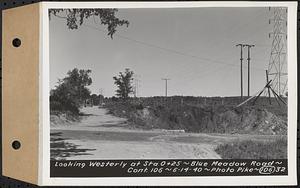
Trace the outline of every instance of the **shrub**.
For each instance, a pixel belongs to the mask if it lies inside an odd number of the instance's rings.
[[[58,84],[55,89],[52,89],[50,93],[50,111],[70,112],[77,115],[79,114],[79,108],[83,105],[85,100],[90,97],[90,92],[88,88],[85,86],[89,86],[92,82],[92,80],[89,74],[92,72],[89,70],[79,70],[76,68],[71,71],[68,72],[66,77],[60,80],[59,80]]]
[[[287,157],[287,142],[286,138],[281,138],[274,141],[267,141],[267,142],[251,140],[242,141],[238,140],[234,142],[220,145],[216,148],[216,152],[224,159],[286,159]]]

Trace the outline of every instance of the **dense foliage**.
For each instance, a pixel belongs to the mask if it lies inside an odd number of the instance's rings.
[[[90,97],[91,102],[93,106],[97,106],[102,104],[100,103],[103,103],[104,98],[103,95],[99,94],[100,95],[94,94],[93,93]]]
[[[128,28],[129,22],[129,21],[122,19],[117,18],[116,15],[118,9],[50,9],[49,12],[49,16],[51,19],[51,15],[61,18],[65,19],[67,23],[66,23],[68,28],[71,29],[76,29],[83,24],[85,19],[91,18],[92,16],[95,20],[96,18],[100,20],[100,24],[103,25],[107,26],[108,34],[112,39],[114,33],[116,32],[116,28],[119,26],[126,25]]]
[[[134,73],[128,69],[127,70],[126,68],[124,73],[120,72],[119,71],[119,75],[114,77],[113,78],[115,82],[113,82],[117,85],[118,89],[116,91],[116,95],[121,98],[124,99],[128,99],[130,94],[133,92],[133,88],[132,84],[133,76]]]
[[[79,113],[79,109],[84,103],[86,99],[90,98],[90,92],[88,88],[85,86],[89,86],[92,82],[92,80],[90,77],[91,70],[79,70],[76,68],[67,73],[67,76],[59,81],[58,84],[55,89],[51,90],[50,95],[50,108],[53,113],[53,111],[64,112],[70,112],[74,114],[78,114]]]

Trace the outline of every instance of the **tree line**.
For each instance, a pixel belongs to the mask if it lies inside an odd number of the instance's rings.
[[[101,95],[91,94],[91,91],[87,88],[92,84],[92,80],[90,76],[92,71],[88,70],[74,68],[74,69],[67,72],[67,76],[62,79],[59,79],[58,83],[56,87],[50,91],[50,112],[69,112],[73,114],[78,115],[80,111],[80,108],[84,106],[88,100],[92,101],[93,105],[100,105],[100,99],[104,97]],[[122,100],[127,100],[133,92],[133,87],[132,83],[134,72],[129,69],[125,69],[124,73],[120,71],[118,75],[113,77],[114,83],[117,87],[116,96]]]
[[[92,80],[90,77],[91,70],[79,70],[76,68],[67,72],[67,76],[59,81],[57,86],[50,91],[50,108],[51,112],[57,111],[60,112],[70,112],[74,114],[79,114],[79,108],[83,106],[87,99],[91,99],[96,102],[100,103],[100,101],[96,101],[101,98],[95,94],[91,95],[90,90],[86,87],[92,84]],[[128,27],[129,21],[125,19],[121,19],[116,16],[118,9],[78,9],[49,9],[49,19],[50,21],[52,16],[65,20],[67,28],[71,30],[78,29],[87,19],[92,18],[95,20],[98,19],[98,23],[107,27],[107,35],[113,38],[113,36],[117,30],[117,27],[124,25]],[[126,100],[132,92],[132,87],[131,83],[133,74],[134,73],[127,68],[124,73],[120,72],[118,76],[113,77],[115,84],[119,87],[116,91],[116,95],[124,100]]]

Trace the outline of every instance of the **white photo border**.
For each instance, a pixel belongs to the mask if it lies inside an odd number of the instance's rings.
[[[106,186],[171,186],[194,186],[198,185],[209,186],[232,185],[236,186],[255,185],[259,185],[263,186],[270,185],[297,185],[297,2],[259,2],[239,1],[235,2],[231,1],[213,2],[196,2],[190,1],[188,2],[41,2],[40,5],[40,61],[40,90],[39,88],[40,114],[39,151],[39,185],[48,185],[93,186],[97,185]],[[193,7],[288,7],[287,47],[288,77],[288,86],[289,90],[288,101],[288,176],[210,176],[188,177],[179,176],[169,177],[119,177],[79,178],[50,178],[50,121],[49,98],[49,25],[48,10],[55,8],[189,8]]]

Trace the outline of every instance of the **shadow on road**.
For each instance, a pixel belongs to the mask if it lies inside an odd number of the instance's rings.
[[[54,133],[50,133],[50,156],[51,160],[63,160],[69,157],[81,155],[93,155],[87,152],[91,151],[93,151],[96,149],[78,149],[79,145],[76,145],[72,143],[67,142],[68,138],[62,138],[62,132],[56,132]]]

